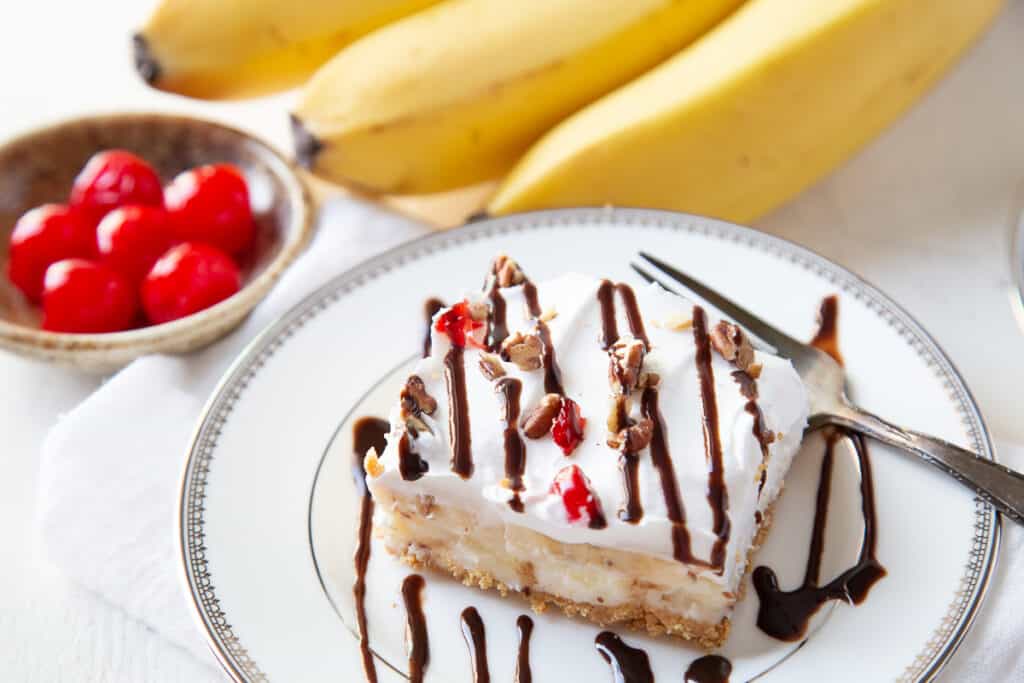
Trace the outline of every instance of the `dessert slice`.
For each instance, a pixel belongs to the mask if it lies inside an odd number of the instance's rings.
[[[740,329],[653,285],[635,290],[628,285],[571,274],[535,286],[512,260],[502,256],[494,260],[484,290],[434,315],[429,355],[420,360],[400,391],[385,452],[367,455],[368,484],[376,502],[375,526],[389,551],[415,566],[429,566],[449,572],[468,585],[520,592],[540,611],[549,603],[604,626],[619,623],[655,634],[672,634],[712,648],[728,636],[729,618],[752,554],[770,523],[770,509],[801,440],[809,408],[804,387],[789,361],[753,349]]]

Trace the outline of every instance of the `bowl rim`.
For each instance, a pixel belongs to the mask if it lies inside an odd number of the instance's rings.
[[[206,322],[217,320],[240,307],[250,310],[267,294],[284,269],[294,261],[308,243],[313,231],[314,203],[310,190],[295,161],[289,158],[273,145],[255,134],[212,119],[174,112],[140,110],[125,112],[96,113],[66,118],[29,129],[0,143],[0,151],[70,126],[93,122],[99,125],[143,119],[158,119],[164,122],[185,122],[218,129],[239,136],[260,148],[270,163],[270,170],[285,184],[284,197],[296,212],[292,220],[293,230],[285,231],[286,236],[277,255],[256,276],[233,295],[210,307],[173,321],[124,331],[100,333],[77,333],[53,332],[14,323],[0,318],[0,342],[20,348],[41,348],[66,352],[126,349],[157,343],[191,333]]]

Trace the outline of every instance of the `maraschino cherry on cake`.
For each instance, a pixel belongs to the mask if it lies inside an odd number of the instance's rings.
[[[402,388],[391,416],[387,449],[366,457],[369,487],[376,502],[375,528],[389,551],[410,564],[447,571],[467,584],[523,594],[539,612],[550,604],[603,626],[621,624],[657,635],[670,634],[710,647],[724,643],[750,557],[770,525],[770,510],[801,441],[809,409],[805,388],[789,361],[754,349],[736,325],[711,319],[703,309],[653,285],[640,288],[572,273],[535,285],[511,259],[501,255],[493,262],[483,290],[435,313],[428,355],[418,362]]]

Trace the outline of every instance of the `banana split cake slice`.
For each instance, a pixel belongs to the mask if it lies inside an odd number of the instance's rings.
[[[433,316],[429,354],[418,362],[396,398],[385,452],[366,455],[367,484],[376,502],[375,529],[389,551],[414,566],[427,566],[448,572],[469,585],[522,593],[539,610],[551,604],[601,625],[619,624],[656,634],[671,634],[712,648],[724,642],[751,556],[770,525],[770,509],[800,444],[809,409],[805,388],[788,360],[753,349],[740,329],[653,285],[634,290],[630,285],[570,273],[535,285],[510,258],[499,256],[492,265],[483,289]]]

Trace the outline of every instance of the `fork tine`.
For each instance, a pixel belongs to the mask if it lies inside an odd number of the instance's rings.
[[[792,356],[811,347],[794,339],[719,293],[661,260],[641,251],[639,256],[653,266],[664,275],[680,285],[693,296],[705,302],[738,324],[754,337],[785,355]],[[635,264],[631,264],[634,270],[650,282],[655,282],[671,292],[673,290]]]

